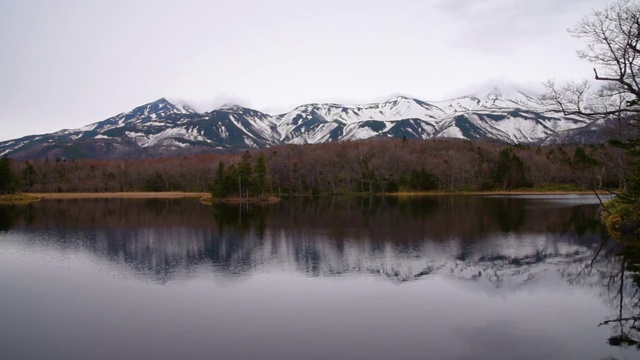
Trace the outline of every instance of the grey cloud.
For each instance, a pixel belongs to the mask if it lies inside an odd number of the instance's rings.
[[[483,52],[511,51],[531,40],[554,35],[562,32],[576,23],[579,19],[588,14],[594,9],[602,8],[609,2],[601,0],[539,0],[535,1],[525,0],[442,0],[436,7],[457,21],[464,30],[460,32],[457,42],[458,46],[470,48]]]

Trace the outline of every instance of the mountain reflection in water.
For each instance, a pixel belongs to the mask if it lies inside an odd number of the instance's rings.
[[[443,197],[407,198],[325,198],[284,201],[274,205],[216,205],[212,208],[193,201],[181,200],[134,200],[112,199],[49,201],[11,209],[12,220],[3,220],[17,231],[56,232],[58,236],[42,238],[38,241],[54,242],[59,247],[82,248],[102,258],[125,265],[145,278],[161,282],[169,281],[177,273],[185,274],[197,267],[206,266],[217,272],[232,274],[250,274],[260,268],[273,267],[292,269],[313,276],[324,276],[348,273],[372,273],[403,281],[434,273],[445,273],[464,278],[482,279],[497,284],[507,281],[529,281],[539,272],[560,266],[566,270],[574,264],[588,262],[600,245],[603,231],[597,219],[598,206],[571,206],[559,206],[550,199],[543,201],[506,197]],[[73,234],[82,230],[83,236],[79,239]]]
[[[484,293],[508,292],[549,278],[550,273],[571,285],[597,288],[603,301],[612,309],[610,318],[604,319],[602,324],[612,328],[611,345],[636,346],[639,339],[636,324],[638,317],[638,252],[623,248],[608,237],[598,220],[598,201],[590,196],[436,196],[411,198],[379,197],[328,197],[295,199],[268,205],[247,204],[207,206],[193,200],[142,200],[108,199],[45,201],[24,206],[0,206],[0,231],[15,235],[29,245],[55,248],[60,251],[82,252],[117,267],[139,281],[164,284],[200,276],[209,272],[233,282],[271,271],[293,272],[314,277],[326,277],[350,274],[371,274],[400,283],[434,275],[451,277],[478,284]]]

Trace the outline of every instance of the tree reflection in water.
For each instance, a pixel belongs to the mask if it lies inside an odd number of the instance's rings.
[[[636,244],[629,244],[617,243],[611,248],[612,254],[604,254],[600,251],[596,253],[594,259],[585,269],[585,276],[594,275],[600,280],[605,291],[602,293],[604,300],[615,313],[612,317],[601,322],[598,326],[610,326],[614,334],[607,340],[611,346],[633,346],[640,351],[640,328],[638,324],[640,320],[640,247]],[[603,243],[603,248],[608,241],[612,242],[616,240],[606,239]]]
[[[604,233],[601,244],[590,261],[583,266],[576,274],[565,274],[570,284],[601,288],[600,295],[603,300],[612,311],[612,315],[598,324],[598,326],[609,326],[612,331],[612,336],[608,338],[608,343],[613,346],[628,347],[634,347],[640,351],[640,328],[637,323],[640,319],[640,247],[636,244],[627,244],[620,242]]]
[[[605,234],[597,218],[597,205],[584,206],[570,202],[558,203],[520,198],[444,197],[406,199],[374,197],[370,198],[308,198],[271,205],[254,204],[205,206],[196,202],[184,200],[129,201],[125,200],[50,201],[19,207],[0,206],[0,233],[8,231],[38,232],[58,235],[45,238],[60,248],[84,251],[131,271],[134,276],[163,284],[173,280],[177,273],[186,276],[204,268],[225,276],[249,276],[265,266],[274,265],[310,276],[330,276],[352,273],[378,274],[394,281],[410,281],[439,274],[476,282],[497,288],[519,287],[551,269],[560,273],[570,284],[596,288],[611,311],[611,315],[598,325],[610,327],[613,333],[609,345],[640,348],[640,247],[620,244]],[[43,237],[33,236],[27,241],[43,241]],[[82,231],[81,241],[75,241],[77,231]]]

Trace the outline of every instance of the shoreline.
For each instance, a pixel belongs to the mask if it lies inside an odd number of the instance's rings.
[[[211,205],[215,203],[228,204],[267,204],[276,203],[280,201],[281,197],[275,196],[270,196],[247,198],[233,197],[217,198],[213,198],[210,194],[202,198],[201,197],[201,202],[206,204]]]
[[[523,190],[505,191],[499,190],[501,191],[476,191],[442,192],[407,192],[387,193],[382,195],[389,196],[434,196],[465,195],[472,195],[476,196],[481,195],[587,195],[596,193],[599,195],[614,195],[610,192],[601,190],[595,192],[591,190],[570,190],[564,191],[560,190],[556,191],[549,191],[543,190],[539,191],[533,190]]]
[[[164,199],[187,198],[201,198],[211,195],[208,193],[204,193],[200,192],[196,193],[184,192],[98,192],[94,193],[24,193],[24,195],[34,196],[40,199],[52,199],[56,200],[73,199],[99,199],[114,198],[137,199]]]
[[[24,193],[9,195],[0,195],[0,204],[22,203],[26,203],[43,200],[64,200],[87,199],[168,199],[191,198],[198,198],[205,203],[211,203],[211,194],[204,192],[97,192],[95,193]],[[333,195],[329,194],[320,196],[377,196],[408,197],[451,196],[477,196],[496,195],[500,196],[519,195],[585,195],[594,194],[594,191],[589,190],[577,191],[547,191],[525,190],[517,190],[515,191],[470,191],[448,192],[407,192],[364,194],[360,193],[348,194],[341,194]],[[246,199],[230,198],[228,199],[217,199],[212,202],[231,203],[239,203],[246,202]],[[267,203],[277,202],[281,198],[273,196],[261,201],[249,200],[248,202]],[[611,192],[603,191],[597,191],[597,195],[613,195]]]

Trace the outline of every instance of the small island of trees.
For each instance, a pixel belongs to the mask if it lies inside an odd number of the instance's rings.
[[[252,154],[246,150],[242,155],[240,162],[226,167],[224,160],[219,160],[211,186],[212,199],[218,199],[236,201],[270,201],[274,200],[273,194],[268,175],[268,171],[266,161],[263,153],[259,153],[254,165],[252,162]]]

